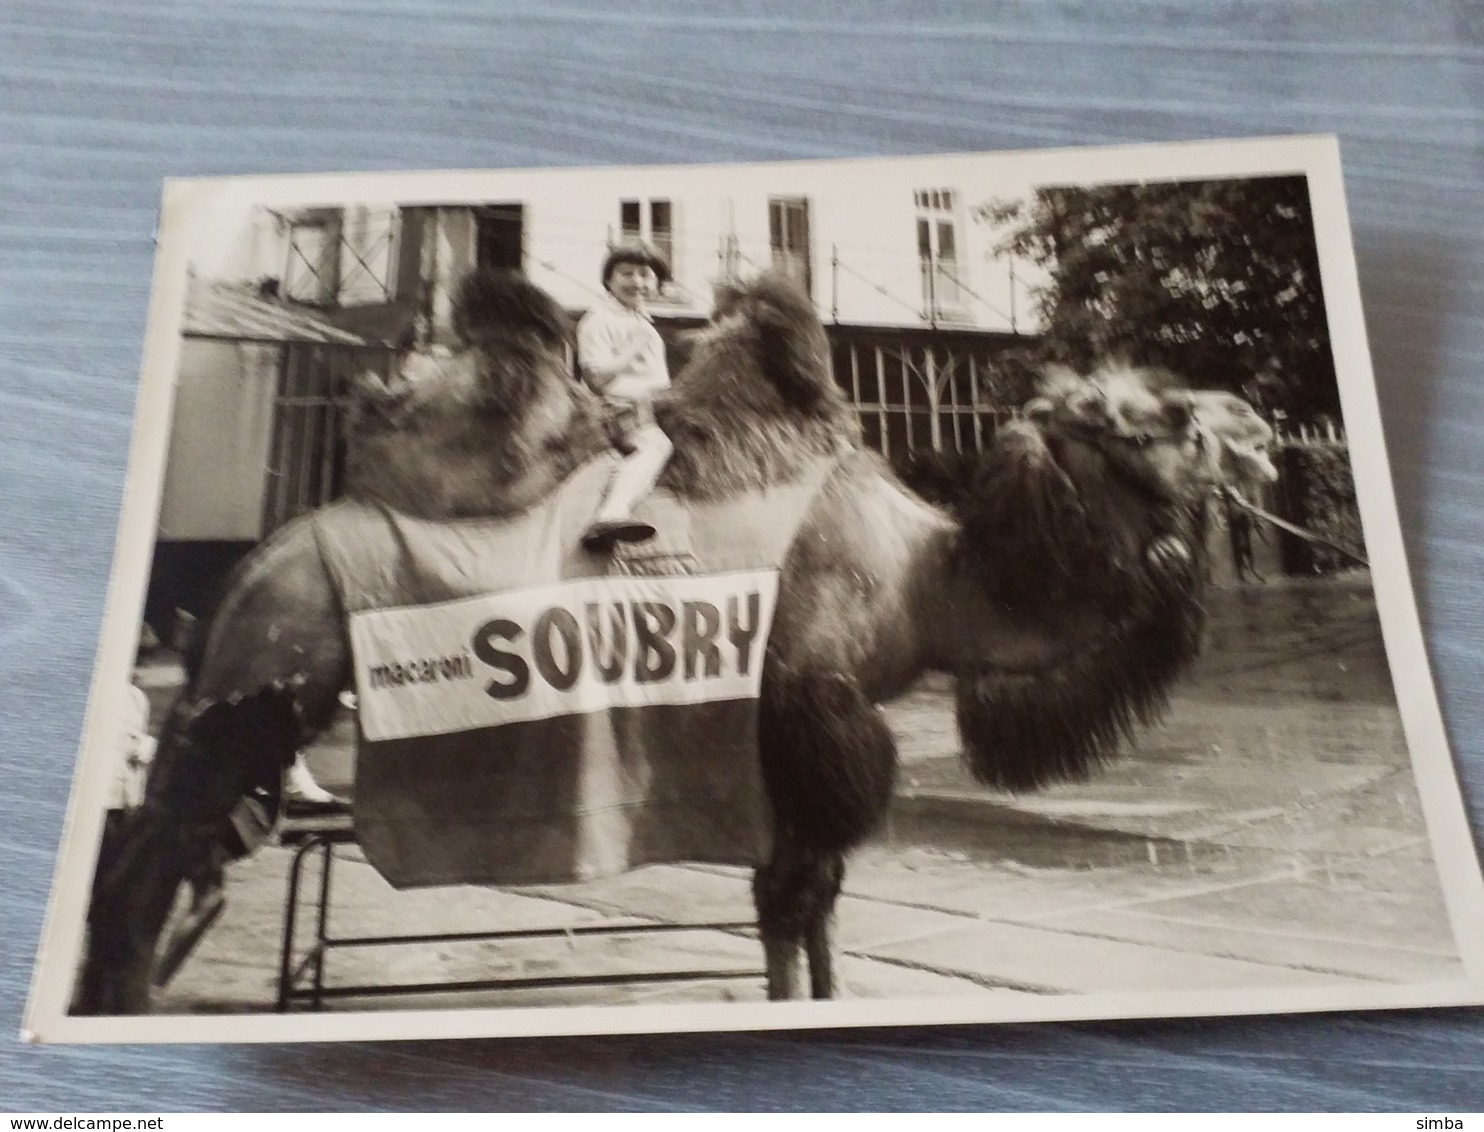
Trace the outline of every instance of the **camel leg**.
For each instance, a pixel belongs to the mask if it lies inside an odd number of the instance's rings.
[[[800,953],[798,940],[786,940],[764,935],[763,940],[767,997],[773,1001],[786,1001],[799,998],[799,963]]]
[[[835,887],[835,895],[830,898],[830,909],[809,926],[805,936],[805,949],[809,967],[811,995],[813,999],[830,999],[836,997],[838,989],[835,980],[833,958],[833,905],[839,889],[838,882]],[[840,872],[843,877],[843,861]]]
[[[188,907],[160,950],[152,972],[152,984],[162,989],[169,983],[225,909],[226,899],[224,867],[234,855],[225,845],[217,844],[203,863],[200,870],[188,876],[190,897]]]
[[[800,947],[806,951],[810,968],[810,994],[816,998],[831,998],[835,991],[831,944],[833,910],[843,882],[845,856],[877,827],[890,803],[896,772],[896,744],[880,713],[853,679],[831,671],[787,671],[779,667],[765,671],[759,709],[759,734],[765,783],[775,820],[775,844],[771,858],[754,876],[754,896],[769,975],[768,997],[778,999],[801,996],[798,963]]]
[[[844,864],[842,855],[815,852],[786,837],[780,838],[769,861],[756,871],[753,885],[759,928],[764,948],[769,999],[782,1000],[802,997],[800,970],[801,947],[809,960],[810,995],[817,999],[834,997],[830,931],[834,905],[843,878]]]
[[[150,1005],[152,964],[157,941],[187,869],[182,854],[176,851],[173,837],[158,813],[142,809],[126,817],[124,826],[104,838],[88,918],[88,947],[74,1004],[75,1013],[99,1015],[147,1013]]]
[[[75,1006],[78,1013],[103,1014],[145,1013],[149,1010],[153,969],[160,938],[181,884],[218,874],[222,856],[237,857],[252,851],[270,819],[247,798],[267,794],[267,808],[273,807],[278,775],[297,750],[300,728],[292,690],[273,686],[248,696],[193,705],[184,700],[175,707],[153,765],[144,804],[106,837],[100,854],[89,915],[89,941]]]

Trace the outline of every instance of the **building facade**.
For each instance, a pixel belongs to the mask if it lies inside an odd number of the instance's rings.
[[[601,294],[601,263],[614,242],[629,235],[647,239],[669,259],[673,276],[651,308],[667,342],[707,320],[718,285],[772,270],[785,271],[809,294],[829,333],[835,376],[860,415],[866,441],[900,465],[921,454],[978,452],[1014,403],[1004,380],[1005,356],[1028,344],[1026,283],[994,248],[998,235],[973,217],[979,196],[949,184],[918,184],[903,172],[877,167],[861,170],[861,179],[773,169],[764,184],[748,169],[724,186],[683,169],[566,177],[559,192],[471,202],[368,203],[287,209],[253,206],[213,223],[196,244],[160,526],[162,551],[186,563],[228,562],[287,520],[337,496],[342,481],[344,412],[353,378],[368,369],[388,373],[396,349],[419,343],[452,344],[452,300],[461,278],[479,266],[519,270],[578,316]],[[227,458],[233,474],[211,474]]]
[[[809,294],[831,337],[836,378],[859,410],[869,443],[895,459],[919,450],[976,451],[997,419],[1013,407],[1016,392],[1003,378],[1000,358],[1029,343],[1035,329],[1026,267],[998,252],[1000,233],[974,216],[987,193],[949,184],[918,184],[909,171],[877,167],[861,168],[863,181],[802,167],[793,175],[773,167],[765,183],[751,184],[746,170],[719,192],[714,177],[700,183],[689,170],[604,171],[604,176],[566,178],[559,192],[473,203],[365,204],[286,211],[258,208],[212,241],[195,267],[205,277],[254,286],[278,301],[315,310],[334,325],[374,343],[396,346],[418,341],[450,344],[452,303],[459,280],[478,266],[520,270],[577,316],[599,296],[601,264],[613,242],[632,235],[647,239],[669,259],[673,275],[651,308],[667,338],[708,318],[717,285],[770,270],[785,271]]]

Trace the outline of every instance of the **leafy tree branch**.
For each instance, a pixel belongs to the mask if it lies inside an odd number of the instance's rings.
[[[975,210],[981,222],[1011,228],[1000,249],[1036,262],[1047,270],[1050,282],[1035,296],[1045,325],[1043,352],[1049,358],[1085,369],[1095,358],[1120,357],[1134,364],[1165,367],[1200,387],[1228,389],[1246,396],[1264,410],[1281,410],[1297,421],[1340,415],[1306,180],[1294,176],[1194,182],[1040,188],[1028,201],[990,201]]]

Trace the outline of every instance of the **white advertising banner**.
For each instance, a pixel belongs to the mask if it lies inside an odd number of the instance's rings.
[[[359,612],[350,619],[361,727],[370,742],[452,733],[621,707],[691,704],[756,697],[777,593],[777,570],[766,569],[700,576],[620,577],[591,578],[431,605]]]

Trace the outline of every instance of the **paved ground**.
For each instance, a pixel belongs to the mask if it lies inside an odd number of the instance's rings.
[[[1017,798],[978,788],[959,767],[947,684],[930,681],[888,711],[905,761],[896,805],[888,828],[854,859],[838,916],[847,992],[862,997],[1296,986],[1353,981],[1417,982],[1461,975],[1411,778],[1368,582],[1352,579],[1248,587],[1217,594],[1205,659],[1177,696],[1167,721],[1093,782]],[[390,1002],[406,1006],[704,1001],[761,998],[760,951],[746,929],[641,935],[360,948],[333,953],[327,981],[406,983],[681,969],[751,972],[746,977],[404,997]],[[657,866],[591,885],[511,892],[461,888],[396,893],[348,846],[336,864],[331,930],[337,935],[751,919],[748,876],[741,870],[701,866]],[[231,871],[228,911],[168,989],[166,1010],[254,1011],[272,1007],[289,849],[274,846]],[[330,784],[346,778],[348,724],[311,756],[318,774]]]

